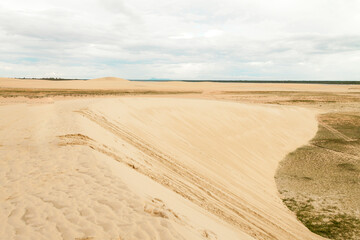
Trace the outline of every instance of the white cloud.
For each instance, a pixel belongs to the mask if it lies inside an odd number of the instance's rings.
[[[148,78],[152,77],[178,79],[240,79],[359,79],[360,73],[360,27],[360,1],[356,0],[295,0],[291,1],[279,0],[270,1],[260,0],[191,0],[99,0],[59,1],[35,0],[31,1],[19,0],[3,0],[0,5],[0,76],[45,76],[54,72],[64,77],[88,78],[112,75],[128,78]]]
[[[251,65],[252,66],[268,66],[273,64],[272,61],[268,61],[264,62],[248,62],[247,64]]]
[[[213,29],[209,30],[204,33],[204,37],[207,38],[211,38],[221,36],[223,33],[223,31],[216,29]]]
[[[192,39],[194,38],[193,34],[189,33],[183,33],[183,34],[176,36],[171,36],[168,38],[173,39]]]

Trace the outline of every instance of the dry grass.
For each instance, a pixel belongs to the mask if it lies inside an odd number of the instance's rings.
[[[339,208],[335,206],[329,205],[323,203],[319,208],[313,199],[309,198],[304,198],[300,199],[298,198],[284,198],[283,201],[287,205],[289,209],[296,213],[297,218],[311,231],[325,237],[332,239],[357,239],[360,234],[360,222],[359,218],[355,217],[354,215],[342,212]]]
[[[5,88],[0,88],[0,97],[7,97],[5,98],[14,97],[41,98],[46,97],[64,96],[67,97],[78,97],[101,96],[113,96],[136,95],[163,95],[186,94],[200,94],[203,92],[195,91],[167,91],[145,90],[104,90],[98,89],[94,90],[78,89],[39,89]]]
[[[222,91],[224,92],[213,93],[218,97],[216,98],[225,99],[242,102],[259,103],[269,104],[286,105],[293,105],[308,106],[323,107],[329,105],[339,104],[360,103],[360,92],[317,92],[295,91]]]
[[[319,116],[319,128],[317,134],[312,140],[309,145],[304,146],[289,154],[280,164],[275,178],[283,200],[290,210],[294,211],[300,221],[304,223],[311,231],[325,237],[332,239],[360,239],[360,214],[359,210],[360,202],[360,118],[358,113],[328,113]]]

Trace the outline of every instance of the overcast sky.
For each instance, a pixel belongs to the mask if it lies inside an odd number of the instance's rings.
[[[91,78],[107,76],[114,76],[132,79],[165,78],[176,79],[277,79],[360,80],[360,0],[183,0],[56,0],[1,0],[0,5],[0,77],[42,77]]]

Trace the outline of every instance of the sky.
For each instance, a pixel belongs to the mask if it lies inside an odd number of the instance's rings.
[[[111,76],[133,79],[195,79],[234,80],[238,79],[265,80],[360,80],[360,0],[213,0],[88,0],[1,0],[0,5],[0,77],[48,77],[71,78],[93,78]]]

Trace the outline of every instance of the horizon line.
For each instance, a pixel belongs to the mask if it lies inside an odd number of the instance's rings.
[[[324,84],[360,84],[360,80],[304,80],[281,80],[271,79],[263,80],[241,79],[232,80],[230,79],[167,79],[163,78],[157,79],[156,78],[144,79],[138,78],[134,79],[130,78],[125,80],[133,81],[154,82],[174,82],[178,81],[183,82],[205,82],[240,83],[293,83]],[[45,77],[41,78],[31,77],[13,77],[13,79],[20,79],[39,80],[62,81],[79,80],[83,81],[90,80],[93,78],[61,78]]]

